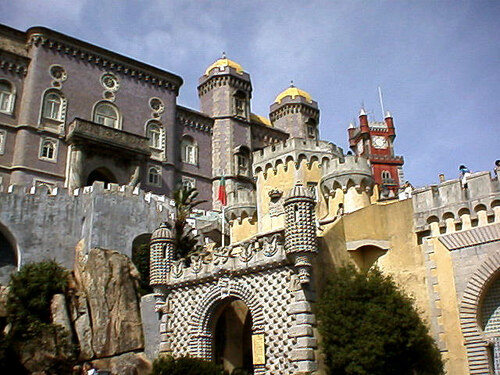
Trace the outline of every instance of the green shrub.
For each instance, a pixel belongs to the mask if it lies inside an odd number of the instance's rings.
[[[153,362],[153,367],[151,375],[220,375],[222,373],[214,363],[196,358],[188,357],[182,357],[176,358],[169,356],[164,357],[160,357]]]
[[[443,375],[443,364],[440,353],[429,333],[427,328],[421,320],[410,299],[401,292],[390,277],[382,275],[379,270],[372,270],[367,273],[360,273],[351,266],[340,268],[334,271],[318,303],[318,327],[322,337],[322,347],[329,374],[342,375]]]
[[[46,262],[35,263],[24,265],[17,274],[12,275],[9,285],[9,292],[6,306],[8,315],[7,321],[12,324],[12,332],[14,336],[30,333],[36,336],[38,326],[43,327],[43,323],[50,324],[51,320],[50,306],[53,295],[67,292],[68,282],[68,272],[54,261],[44,261]]]

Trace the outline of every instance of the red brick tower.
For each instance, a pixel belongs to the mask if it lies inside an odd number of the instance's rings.
[[[396,136],[392,115],[387,111],[383,122],[368,122],[368,118],[364,109],[361,109],[359,117],[359,128],[351,123],[348,130],[350,147],[356,155],[369,159],[372,166],[372,171],[375,183],[379,185],[382,192],[393,192],[396,196],[402,181],[402,167],[404,161],[402,156],[396,156],[394,153],[393,143]]]

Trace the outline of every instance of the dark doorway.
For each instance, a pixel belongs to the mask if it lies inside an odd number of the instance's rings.
[[[18,262],[16,254],[15,248],[12,243],[2,231],[0,226],[0,284],[5,286],[9,282],[11,274],[15,272],[17,269]]]
[[[113,173],[111,172],[106,168],[100,168],[96,169],[90,173],[87,179],[86,186],[90,186],[96,181],[101,181],[105,183],[105,187],[108,188],[110,182],[111,183],[117,183],[117,180]]]
[[[223,305],[215,316],[216,320],[214,335],[214,343],[213,352],[216,363],[222,365],[225,373],[237,375],[246,375],[253,374],[252,343],[252,318],[247,306],[242,300],[231,300]]]

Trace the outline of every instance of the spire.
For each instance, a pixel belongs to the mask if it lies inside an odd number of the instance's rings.
[[[361,107],[360,111],[359,116],[367,115],[366,111],[365,111],[364,107]]]
[[[393,118],[393,117],[390,111],[387,110],[385,113],[385,118]]]

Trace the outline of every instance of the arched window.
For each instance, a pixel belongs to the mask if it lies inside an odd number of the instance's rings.
[[[112,104],[108,102],[100,102],[95,106],[94,110],[93,121],[99,124],[109,127],[116,128],[120,128],[120,118],[118,109]]]
[[[181,147],[181,160],[185,163],[196,165],[198,162],[198,148],[193,138],[189,136],[185,136],[182,138]]]
[[[60,122],[64,121],[65,113],[65,100],[63,96],[57,91],[50,90],[50,91],[45,92],[43,100],[42,117],[45,119]]]
[[[240,146],[236,148],[235,159],[235,163],[237,171],[237,174],[242,175],[249,175],[250,169],[250,151],[248,147],[244,146]]]
[[[238,90],[234,95],[234,114],[239,117],[248,118],[248,100],[246,94],[242,91]]]
[[[385,182],[390,182],[392,179],[390,172],[386,170],[383,170],[381,173],[382,180]]]
[[[316,139],[317,137],[317,124],[315,120],[311,118],[310,119],[306,121],[307,131],[307,138],[312,139]]]
[[[0,80],[0,112],[2,113],[11,114],[13,110],[15,97],[13,85],[8,81],[4,80]]]
[[[149,140],[149,146],[152,148],[159,149],[163,149],[163,143],[164,145],[163,138],[164,138],[163,133],[163,128],[159,122],[155,121],[149,121],[146,127],[146,135]]]
[[[42,138],[40,146],[39,158],[43,160],[55,160],[56,158],[56,153],[57,141],[52,139]]]
[[[152,186],[161,186],[161,173],[160,168],[156,167],[150,167],[148,170],[148,184]]]

